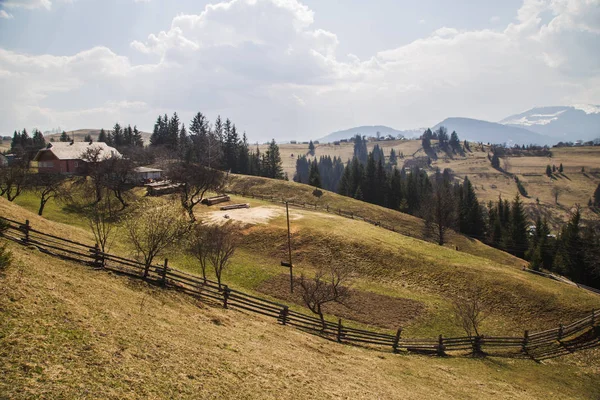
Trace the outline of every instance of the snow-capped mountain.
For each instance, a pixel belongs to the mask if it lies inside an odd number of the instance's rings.
[[[578,105],[566,106],[538,107],[524,112],[520,114],[510,116],[500,121],[501,124],[522,128],[544,135],[553,137],[563,141],[591,140],[600,137],[600,106],[587,104],[576,104]]]

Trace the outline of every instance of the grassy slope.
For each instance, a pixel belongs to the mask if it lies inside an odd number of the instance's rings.
[[[276,324],[271,320],[194,303],[187,297],[141,283],[54,259],[33,250],[10,244],[15,256],[15,263],[0,279],[0,393],[8,398],[271,398],[396,398],[409,399],[454,398],[466,399],[493,398],[529,399],[536,398],[597,398],[600,394],[596,379],[600,370],[596,350],[538,364],[528,360],[486,358],[478,359],[401,356],[332,343]]]
[[[585,207],[589,199],[600,181],[600,147],[581,147],[579,148],[560,148],[552,149],[552,157],[508,157],[506,166],[501,160],[502,167],[506,167],[507,171],[519,177],[528,192],[529,198],[524,200],[531,214],[538,212],[548,217],[554,225],[568,217],[569,210],[577,203]],[[463,157],[455,155],[451,160],[440,152],[438,160],[434,160],[432,166],[441,168],[451,168],[461,180],[467,175],[475,186],[478,197],[481,201],[496,201],[501,194],[503,198],[513,199],[518,190],[514,180],[492,168],[487,156],[489,149],[488,145],[481,148],[477,145],[471,144],[472,151]],[[398,154],[403,153],[406,160],[414,156],[425,156],[417,139],[406,141],[390,141],[378,142],[387,156],[393,147]],[[307,145],[281,144],[280,149],[284,168],[291,180],[295,171],[295,162],[297,155],[307,154]],[[336,146],[329,144],[320,144],[316,146],[316,157],[327,155],[341,157],[344,161],[352,157],[353,146],[350,142]],[[548,164],[558,166],[562,163],[565,169],[563,176],[557,173],[552,181],[545,176],[545,169]],[[559,204],[555,204],[551,191],[553,186],[558,186],[563,192],[559,197]],[[597,215],[586,209],[583,214],[585,219],[598,219]],[[368,150],[372,149],[376,143],[368,142]],[[586,173],[581,172],[581,167],[585,167]],[[537,197],[540,201],[540,206],[536,202]]]
[[[303,272],[310,273],[334,254],[338,259],[355,267],[358,272],[354,282],[355,288],[396,297],[412,299],[424,304],[427,311],[403,328],[409,336],[461,335],[452,318],[450,296],[475,286],[483,288],[487,294],[489,307],[494,311],[484,325],[484,332],[491,334],[521,334],[523,328],[538,329],[556,326],[560,322],[568,322],[594,308],[600,307],[600,298],[570,286],[525,273],[520,270],[521,263],[512,257],[476,242],[473,246],[480,248],[483,256],[476,256],[394,233],[356,220],[300,209],[292,209],[293,255],[296,274]],[[269,207],[278,212],[278,216],[264,224],[259,224],[244,230],[244,242],[223,277],[226,282],[236,287],[254,291],[266,280],[284,272],[278,262],[287,256],[286,225],[282,207],[261,201],[233,197],[232,202],[249,201],[252,208]],[[79,217],[66,214],[55,204],[48,208],[47,217],[70,225],[54,224],[2,199],[0,203],[0,214],[18,216],[21,220],[29,217],[34,227],[89,243],[94,241]],[[166,253],[172,265],[199,273],[198,263],[177,249],[171,249]],[[111,251],[131,256],[131,252],[123,240],[124,235],[121,231]],[[281,185],[297,194],[299,185],[258,179],[266,184]],[[417,219],[373,206],[365,206],[375,212],[387,212],[410,221]],[[30,209],[35,210],[31,196],[27,195],[17,200]],[[359,207],[362,203],[331,194],[336,199],[350,202],[352,207]],[[202,206],[198,210],[199,218],[214,209]],[[260,187],[255,178],[237,178],[249,181],[255,189]],[[163,197],[154,201],[168,201]]]

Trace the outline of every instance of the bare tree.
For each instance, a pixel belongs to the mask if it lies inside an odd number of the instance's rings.
[[[238,226],[231,222],[229,222],[223,225],[216,225],[211,228],[208,234],[211,242],[209,246],[208,258],[214,270],[219,287],[221,287],[221,278],[223,270],[227,267],[237,247],[239,241]]]
[[[422,212],[425,221],[424,230],[425,237],[434,237],[440,246],[445,243],[446,232],[454,227],[457,219],[454,194],[451,186],[449,174],[442,174],[438,171],[432,180],[432,192],[428,199],[423,203]]]
[[[109,195],[102,196],[102,200],[93,203],[84,209],[84,215],[98,245],[103,254],[108,251],[114,237],[114,233],[118,217],[117,210],[118,204],[116,200]],[[102,266],[104,266],[104,256],[102,256]]]
[[[560,195],[563,191],[563,189],[557,186],[553,186],[551,190],[551,194],[553,195],[555,202],[555,204],[558,204],[558,199]]]
[[[177,163],[171,165],[167,172],[167,176],[172,182],[180,184],[180,198],[181,204],[188,214],[190,221],[194,222],[196,219],[193,211],[195,206],[201,202],[208,191],[218,192],[221,191],[226,182],[226,175],[221,171],[196,164],[188,163]]]
[[[103,148],[99,146],[90,146],[80,155],[80,159],[84,161],[85,165],[83,169],[85,173],[90,179],[93,185],[96,198],[95,202],[100,202],[102,200],[103,192],[103,188],[105,185],[107,176],[105,173],[103,163],[105,156],[103,153]],[[86,180],[85,175],[82,179]]]
[[[173,244],[183,236],[189,230],[189,225],[184,219],[179,208],[172,205],[159,206],[159,207],[147,203],[139,208],[125,219],[124,224],[128,239],[135,249],[139,256],[143,257],[144,267],[144,279],[148,276],[149,270],[155,257],[159,255],[167,248]]]
[[[40,199],[40,205],[38,211],[38,215],[42,216],[46,204],[49,200],[58,196],[66,179],[65,175],[54,173],[39,173],[31,176],[31,185],[35,193],[39,195]]]
[[[311,311],[319,316],[322,325],[322,329],[325,330],[326,326],[322,308],[324,304],[331,302],[338,302],[342,303],[349,295],[349,288],[343,284],[347,283],[350,277],[351,271],[348,267],[331,262],[327,266],[319,268],[315,273],[314,278],[308,278],[302,273],[297,283],[300,289],[301,296],[305,304]]]
[[[15,162],[9,166],[0,167],[0,196],[6,195],[7,199],[11,202],[17,198],[28,185],[30,182],[30,175],[26,162],[22,161],[23,162]]]
[[[128,190],[134,186],[134,164],[131,160],[117,157],[112,157],[103,161],[102,160],[101,171],[104,176],[104,182],[100,182],[103,184],[109,189],[110,189],[116,198],[120,202],[123,209],[128,206],[128,202],[127,198]]]
[[[192,227],[188,240],[187,249],[189,253],[197,259],[201,267],[203,277],[205,284],[207,280],[206,272],[209,261],[209,255],[211,251],[211,228],[206,225],[198,223]]]
[[[461,326],[469,337],[473,336],[473,332],[476,336],[480,336],[479,331],[480,326],[487,316],[483,301],[483,294],[481,289],[477,288],[469,291],[465,294],[458,296],[453,299],[453,311],[456,322]]]

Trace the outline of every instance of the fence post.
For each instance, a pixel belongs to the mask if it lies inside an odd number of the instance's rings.
[[[162,279],[161,283],[163,287],[166,286],[166,278],[168,267],[168,260],[169,259],[165,258],[161,277]]]
[[[523,352],[527,352],[526,348],[528,343],[529,337],[529,331],[527,330],[524,331],[524,336],[522,346],[522,350]]]
[[[351,218],[354,219],[354,214],[355,213],[351,212]]]
[[[440,334],[438,339],[437,354],[438,356],[442,356],[444,355],[444,351],[445,349],[443,343],[443,338],[442,334]]]
[[[22,226],[22,230],[23,230],[25,236],[24,236],[23,240],[25,244],[29,243],[30,237],[30,233],[29,233],[31,228],[30,226],[30,222],[28,219],[25,221],[25,225]]]
[[[226,310],[228,307],[228,301],[230,294],[230,290],[227,285],[224,285],[223,294],[223,306]]]
[[[591,318],[591,326],[593,327],[595,324],[595,311],[596,310],[592,309]]]
[[[281,311],[279,317],[279,319],[283,325],[286,325],[287,321],[287,317],[289,312],[289,310],[288,306],[284,306]]]
[[[563,324],[559,324],[558,333],[558,340],[560,341],[562,339],[563,333]]]
[[[394,339],[393,348],[393,353],[397,353],[398,351],[398,346],[402,330],[402,328],[399,328]]]
[[[100,249],[98,243],[95,243],[94,250],[94,261],[96,268],[100,268],[104,265],[103,264],[100,257]]]
[[[481,349],[481,336],[478,335],[474,337],[473,346],[473,352],[477,354],[482,352]]]
[[[342,337],[342,320],[340,319],[338,319],[337,337],[337,342],[340,343],[341,343]]]

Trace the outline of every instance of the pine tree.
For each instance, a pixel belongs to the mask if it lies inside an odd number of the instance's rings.
[[[239,153],[237,158],[238,160],[238,172],[242,174],[248,174],[250,169],[250,164],[249,166],[250,160],[249,147],[246,134],[244,131],[242,138],[242,140],[238,148]]]
[[[513,254],[518,257],[523,258],[528,247],[528,235],[527,231],[528,225],[522,201],[518,192],[513,202],[511,209],[511,223],[510,227],[512,251]]]
[[[549,165],[547,165],[546,170],[546,174],[548,177],[552,177],[552,167]]]
[[[263,162],[264,166],[263,173],[266,177],[274,179],[283,179],[284,177],[281,158],[279,148],[274,139],[272,139],[266,152],[263,158]]]
[[[455,132],[457,131],[453,131],[450,137],[449,145],[455,153],[460,151],[460,141],[457,133]]]
[[[594,207],[600,208],[600,184],[598,184],[593,196],[593,203]]]
[[[398,162],[397,159],[396,151],[393,148],[390,150],[390,154],[388,164],[389,162],[390,167],[396,166]]]
[[[558,169],[560,173],[563,173],[563,165],[564,164],[560,163],[559,168],[560,169]]]
[[[35,128],[32,139],[32,144],[33,150],[38,150],[44,147],[45,147],[46,143],[45,139],[42,133],[42,132]]]
[[[309,155],[314,156],[315,154],[315,146],[312,140],[309,143],[309,148],[308,146],[309,151]]]
[[[71,139],[68,134],[64,131],[61,134],[60,139],[59,137],[60,142],[67,142],[71,141]]]
[[[137,128],[138,127],[134,125],[133,132],[133,146],[138,147],[142,147],[144,146],[143,139],[141,133]]]
[[[353,139],[354,145],[354,157],[356,157],[361,164],[366,164],[368,157],[367,142],[365,138],[357,134]]]
[[[97,141],[106,143],[107,141],[107,136],[105,130],[102,128],[100,131]]]
[[[113,141],[115,146],[118,147],[122,146],[125,144],[123,132],[121,127],[119,123],[115,123],[112,134]]]
[[[316,159],[314,160],[313,160],[310,166],[308,184],[315,187],[320,188],[322,187],[321,182],[321,180],[319,170]]]
[[[495,153],[493,153],[493,155],[491,159],[491,164],[494,169],[500,169],[500,161],[498,155]]]
[[[180,120],[176,112],[174,112],[171,118],[168,123],[168,128],[166,138],[166,146],[172,150],[177,150],[178,146],[178,142],[180,131]],[[167,117],[165,114],[165,121]]]
[[[91,134],[86,134],[83,139],[84,142],[92,143],[93,142],[93,138],[92,138]]]

